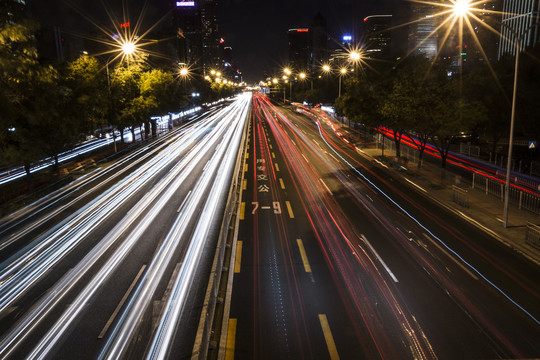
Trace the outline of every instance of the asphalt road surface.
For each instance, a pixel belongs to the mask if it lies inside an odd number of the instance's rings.
[[[414,358],[433,359],[533,358],[540,356],[540,292],[538,268],[459,217],[429,201],[429,191],[398,181],[381,163],[362,152],[361,144],[344,131],[337,128],[323,114],[300,108],[301,114],[275,107],[266,98],[255,95],[245,165],[245,181],[241,203],[240,221],[231,307],[228,323],[227,357],[241,359],[338,359]]]
[[[239,97],[221,110],[210,112],[136,152],[105,168],[99,168],[74,184],[2,220],[0,249],[2,261],[0,275],[0,357],[18,359],[48,358],[55,359],[179,358],[191,355],[198,320],[226,201],[251,101],[249,94]]]

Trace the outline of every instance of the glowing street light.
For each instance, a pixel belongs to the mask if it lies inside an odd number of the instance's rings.
[[[323,71],[328,73],[328,71],[329,73],[331,69],[329,65],[328,64],[324,64],[322,67]]]
[[[349,57],[352,61],[356,62],[360,60],[361,58],[361,56],[359,52],[357,51],[352,51],[349,53]]]
[[[471,9],[471,4],[470,0],[457,0],[453,2],[452,7],[452,11],[455,17],[463,17],[469,14],[469,13]]]
[[[125,55],[130,56],[135,52],[136,48],[134,43],[130,41],[126,41],[122,46],[122,51]]]
[[[290,76],[292,72],[291,71],[289,68],[284,68],[284,70],[283,70],[286,75]]]
[[[183,77],[187,76],[189,73],[189,72],[188,68],[184,67],[183,66],[180,70],[180,75]]]

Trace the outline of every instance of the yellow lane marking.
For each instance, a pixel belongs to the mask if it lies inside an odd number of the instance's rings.
[[[285,189],[285,185],[282,178],[279,179],[280,183],[282,189]]]
[[[275,153],[272,152],[271,154],[273,159],[274,157],[275,159]]]
[[[279,167],[277,163],[275,163],[276,172],[277,170],[279,173],[279,170],[280,172]]]
[[[240,273],[241,262],[242,248],[242,241],[237,241],[236,255],[235,260],[235,265],[234,272],[236,273]]]
[[[297,241],[300,252],[304,267],[306,272],[311,273],[311,268],[309,263],[307,257],[303,243],[301,239],[297,239]]]
[[[240,212],[240,220],[244,220],[245,212],[245,202],[243,202],[241,203]]]
[[[322,328],[327,345],[331,360],[335,360],[339,359],[339,357],[335,343],[329,326],[327,318],[325,314],[319,314],[319,318]]]
[[[246,190],[247,188],[247,179],[244,179],[243,182],[243,190]]]
[[[227,340],[226,345],[226,349],[225,360],[233,360],[234,358],[235,346],[236,330],[237,324],[237,319],[229,319],[228,330]]]
[[[244,172],[247,172],[248,170],[248,165],[249,164],[245,163]]]
[[[249,152],[246,152],[246,156],[245,156],[247,160],[249,157]]]
[[[269,148],[272,149],[272,145],[270,144],[269,143]]]
[[[289,213],[290,218],[294,218],[294,214],[293,212],[289,201],[286,201],[286,205]]]

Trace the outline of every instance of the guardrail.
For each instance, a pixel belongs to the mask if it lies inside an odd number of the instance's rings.
[[[468,208],[470,207],[468,191],[457,186],[453,185],[452,186],[452,200],[459,205]]]
[[[229,191],[228,200],[218,240],[217,247],[207,288],[191,358],[192,360],[214,358],[217,356],[218,352],[209,354],[209,350],[218,350],[220,334],[218,328],[221,329],[222,324],[216,313],[216,309],[219,305],[224,303],[223,286],[223,280],[227,280],[234,273],[230,268],[226,266],[226,259],[234,259],[233,255],[235,251],[235,243],[232,243],[234,236],[231,236],[231,232],[234,232],[233,222],[238,209],[238,205],[244,174],[243,167],[240,166],[243,163],[248,126],[250,122],[250,116],[248,116],[241,141],[242,147],[238,154],[237,161],[233,174],[234,178]],[[223,317],[224,312],[223,308],[218,314]],[[230,290],[225,287],[225,291]]]
[[[538,248],[540,248],[540,226],[527,222],[526,233],[526,243],[527,243],[534,246]]]
[[[509,202],[521,209],[527,210],[535,214],[540,215],[540,194],[528,191],[524,191],[511,185],[509,193]],[[502,201],[504,200],[504,190],[505,184],[503,181],[490,176],[485,175],[481,173],[473,173],[472,184],[472,188],[480,189],[485,191],[486,195],[491,195],[496,197]]]

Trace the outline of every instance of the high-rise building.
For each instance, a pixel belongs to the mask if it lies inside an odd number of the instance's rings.
[[[320,13],[317,13],[313,19],[309,29],[310,41],[310,63],[309,70],[313,73],[318,72],[323,63],[327,63],[329,58],[328,37],[326,25],[327,25],[326,21]]]
[[[366,56],[374,58],[387,58],[391,55],[390,52],[392,40],[391,35],[392,15],[373,15],[365,18],[364,21],[364,39]]]
[[[224,41],[219,36],[218,16],[217,12],[218,8],[217,1],[213,0],[203,0],[201,4],[201,13],[202,31],[203,35],[202,39],[203,53],[203,66],[205,70],[205,73],[210,69],[220,66],[221,62],[220,55],[221,45]]]
[[[290,67],[297,71],[307,71],[311,68],[310,63],[311,56],[310,37],[309,29],[305,28],[289,29],[288,32],[289,63]]]
[[[179,63],[190,65],[195,71],[199,71],[203,74],[207,73],[210,69],[221,66],[220,53],[221,46],[220,42],[217,11],[217,2],[214,0],[182,0],[174,2],[173,21],[177,34]]]
[[[309,28],[303,28],[289,29],[288,34],[289,58],[289,66],[296,70],[310,73],[314,73],[318,72],[323,63],[327,63],[330,56],[330,51],[328,45],[328,35],[326,25],[326,20],[319,12],[313,19]]]
[[[409,47],[409,52],[413,54],[422,54],[429,58],[436,57],[438,50],[437,18],[434,15],[438,10],[435,5],[414,2],[411,3],[412,17],[408,39]]]
[[[178,50],[178,59],[181,64],[187,64],[194,67],[194,69],[202,67],[203,47],[203,34],[201,16],[201,8],[196,1],[181,0],[174,2],[173,21],[177,34]]]
[[[509,28],[510,28],[516,33],[518,37],[522,37],[520,44],[521,49],[540,43],[540,25],[535,25],[539,23],[540,9],[540,0],[504,0],[501,32],[499,48],[499,57],[506,53],[515,54],[515,38]]]

